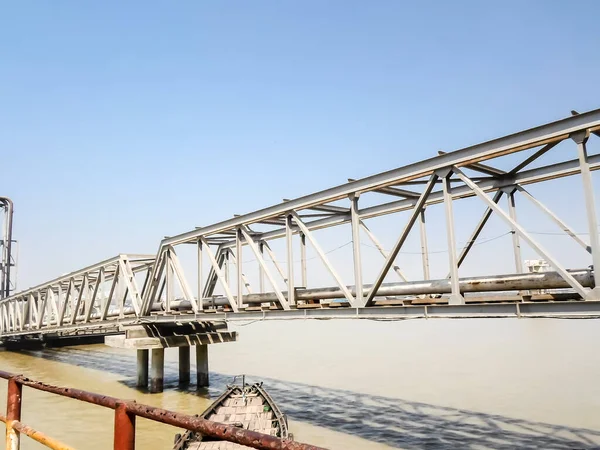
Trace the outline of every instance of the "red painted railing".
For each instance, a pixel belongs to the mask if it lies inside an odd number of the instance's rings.
[[[205,435],[257,449],[268,450],[325,450],[318,447],[238,428],[192,416],[99,394],[76,389],[59,387],[28,379],[22,376],[0,371],[0,378],[8,379],[7,408],[6,416],[0,415],[0,420],[6,423],[6,450],[20,450],[20,434],[24,434],[49,448],[57,450],[72,450],[72,448],[28,426],[21,423],[22,391],[23,386],[101,406],[115,410],[114,443],[114,450],[135,450],[135,440],[136,416],[197,432]]]

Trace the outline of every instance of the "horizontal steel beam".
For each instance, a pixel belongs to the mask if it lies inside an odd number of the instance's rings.
[[[270,310],[234,312],[220,312],[171,315],[155,314],[144,319],[144,324],[167,324],[175,322],[182,323],[206,321],[244,322],[257,320],[324,319],[359,319],[396,320],[420,318],[504,318],[508,317],[519,318],[535,317],[562,318],[600,318],[600,301],[571,301],[500,303],[468,303],[464,305],[425,305],[350,307],[326,307],[311,309]],[[137,317],[126,317],[113,320],[79,326],[66,326],[62,328],[28,331],[19,331],[6,334],[2,338],[30,335],[58,334],[77,333],[82,335],[86,333],[103,334],[101,330],[110,330],[110,334],[114,334],[121,327],[139,323]]]
[[[527,185],[574,175],[580,173],[579,160],[571,160],[565,162],[553,164],[538,168],[527,170],[513,176],[501,179],[487,179],[476,184],[487,193],[494,192],[502,188],[512,186],[516,184]],[[365,208],[359,210],[360,219],[366,219],[399,212],[411,210],[415,206],[415,201],[411,199],[404,199]],[[350,213],[312,221],[304,222],[309,230],[317,230],[350,222]],[[469,187],[463,184],[452,188],[452,195],[454,199],[460,199],[472,197],[476,195]],[[262,240],[270,240],[285,237],[285,227],[260,234],[256,238]],[[436,191],[431,193],[425,204],[426,207],[431,205],[443,203],[443,191]],[[600,154],[589,156],[590,170],[594,171],[600,169]],[[222,244],[224,248],[230,248],[235,245],[235,241]]]
[[[324,205],[313,206],[307,209],[318,211],[335,214],[344,214],[350,212],[349,208],[346,208],[333,205],[328,205],[322,204]],[[289,200],[283,200],[286,201],[291,201]]]
[[[365,308],[342,307],[334,308],[278,310],[270,310],[250,312],[245,312],[241,314],[223,313],[212,314],[216,320],[223,320],[229,322],[256,320],[320,319],[371,319],[390,320],[422,318],[504,318],[508,317],[519,318],[533,317],[588,318],[600,318],[600,301],[563,301],[559,302],[541,302],[486,304],[446,305],[376,306]],[[170,319],[155,315],[155,322],[170,321]]]
[[[380,193],[399,197],[410,198],[414,198],[416,199],[420,197],[420,193],[417,192],[395,187],[384,187],[373,190],[373,192],[377,192]],[[353,182],[357,179],[349,178],[348,179],[349,182]]]
[[[502,176],[506,174],[506,172],[491,166],[478,163],[474,163],[464,166],[470,169],[489,175],[494,176]],[[443,151],[438,151],[438,154],[443,155],[447,153]]]
[[[580,113],[575,110],[572,110],[571,113],[573,115],[579,115]],[[596,131],[597,132],[593,132],[593,134],[599,137],[600,137],[600,132]]]

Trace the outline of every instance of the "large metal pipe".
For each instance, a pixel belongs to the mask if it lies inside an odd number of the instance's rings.
[[[123,310],[123,315],[128,316],[135,315],[135,307],[124,307]],[[119,309],[109,310],[106,316],[107,318],[120,316],[121,314]],[[90,315],[90,319],[100,319],[102,315],[99,311]],[[150,311],[161,311],[163,310],[162,306],[158,305],[153,305]],[[76,322],[80,323],[86,317],[83,315],[77,315]]]
[[[0,271],[0,298],[7,298],[10,294],[10,277],[11,259],[12,237],[13,204],[13,201],[7,197],[0,197],[0,203],[6,210],[6,216],[4,230],[2,256]]]
[[[555,289],[572,287],[556,272],[544,272],[542,273],[514,274],[506,275],[463,278],[459,280],[460,293],[507,291],[517,291],[533,289]],[[421,281],[389,283],[382,284],[377,292],[377,296],[413,296],[429,294],[451,294],[451,286],[450,279]],[[343,298],[344,294],[338,286],[312,289],[297,289],[295,296],[297,300],[327,300]],[[243,296],[243,304],[257,304],[271,302],[277,302],[277,294],[269,292],[260,294],[248,294]],[[584,287],[594,288],[593,271],[584,269],[568,271]],[[223,306],[228,304],[226,297],[214,297],[204,300],[205,305]],[[187,300],[177,300],[171,303],[171,309],[184,310],[191,309],[191,303]],[[372,285],[363,285],[363,294],[367,294]],[[354,286],[346,286],[355,297],[356,291]]]

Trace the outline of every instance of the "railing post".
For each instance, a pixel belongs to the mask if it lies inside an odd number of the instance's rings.
[[[135,414],[128,412],[127,409],[126,404],[120,402],[115,409],[114,434],[114,450],[135,450]]]
[[[21,409],[22,389],[22,385],[17,381],[17,377],[12,377],[8,380],[6,426],[6,450],[20,450],[20,434],[12,426],[13,421],[21,421]]]

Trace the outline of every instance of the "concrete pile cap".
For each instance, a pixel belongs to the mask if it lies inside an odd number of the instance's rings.
[[[125,326],[121,328],[125,334],[105,337],[105,344],[111,347],[134,349],[152,349],[170,347],[181,347],[232,342],[237,340],[237,333],[228,331],[226,322],[197,322],[182,324],[173,323],[167,324],[156,324]]]

